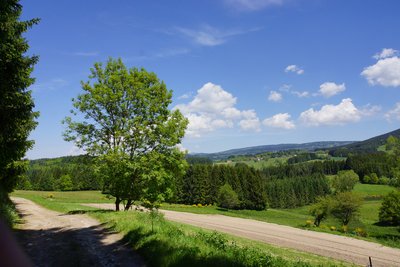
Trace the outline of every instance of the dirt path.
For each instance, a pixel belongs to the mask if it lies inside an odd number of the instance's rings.
[[[60,213],[48,210],[28,200],[22,198],[12,197],[13,202],[15,203],[18,210],[22,215],[24,222],[20,230],[16,231],[18,240],[26,252],[33,262],[35,266],[98,266],[144,266],[143,262],[140,257],[122,243],[122,236],[107,230],[97,221],[85,215],[79,214],[72,215]]]
[[[280,225],[253,220],[219,215],[204,215],[189,213],[164,210],[160,211],[165,214],[165,218],[169,220],[193,225],[208,229],[215,230],[283,247],[291,248],[341,260],[364,266],[368,265],[368,256],[372,258],[373,266],[400,266],[400,249],[386,247],[375,243],[347,237],[311,231]],[[89,204],[93,207],[111,209],[115,207],[111,204]]]

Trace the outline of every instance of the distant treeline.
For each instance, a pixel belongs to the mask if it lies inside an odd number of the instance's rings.
[[[52,159],[47,159],[33,160],[29,162],[29,166],[26,174],[19,182],[16,189],[33,190],[55,191],[86,190],[101,190],[101,184],[98,178],[96,177],[94,169],[93,158],[86,156],[67,156],[69,157],[64,157]]]

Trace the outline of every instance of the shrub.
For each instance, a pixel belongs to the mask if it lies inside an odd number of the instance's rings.
[[[345,192],[350,191],[354,188],[355,184],[359,182],[359,176],[352,170],[345,170],[343,171],[339,171],[337,175],[333,178],[332,182],[332,186],[335,190],[335,192]]]
[[[310,207],[309,213],[313,216],[314,216],[314,225],[318,227],[319,227],[320,223],[328,216],[330,211],[332,207],[332,198],[328,196],[324,197],[318,197],[317,199],[317,203],[316,203]]]
[[[362,204],[362,199],[360,196],[350,192],[344,192],[336,195],[334,200],[334,204],[332,205],[331,214],[341,222],[343,226],[347,226],[349,224],[350,220],[358,216],[359,210]]]
[[[227,182],[226,184],[225,184],[219,188],[217,200],[219,208],[220,207],[230,209],[234,209],[239,207],[240,203],[239,199],[237,194]]]
[[[392,225],[400,225],[400,191],[393,191],[386,196],[384,197],[379,213],[379,222],[384,223]]]

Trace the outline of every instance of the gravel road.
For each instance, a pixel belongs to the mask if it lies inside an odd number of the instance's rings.
[[[99,266],[145,266],[140,257],[132,250],[126,247],[121,240],[121,235],[107,230],[96,220],[86,215],[80,214],[69,215],[51,211],[40,206],[27,199],[12,197],[12,201],[16,204],[17,209],[22,214],[24,222],[21,226],[21,229],[16,231],[18,241],[30,258],[35,266]]]
[[[165,214],[165,218],[169,220],[218,231],[283,247],[287,247],[349,262],[359,265],[365,266],[369,263],[368,256],[372,258],[373,266],[400,266],[400,249],[386,247],[375,243],[347,237],[330,234],[311,231],[280,225],[253,220],[232,217],[220,215],[205,215],[164,210],[160,211]],[[88,204],[91,206],[99,208],[112,209],[115,207],[111,204]]]

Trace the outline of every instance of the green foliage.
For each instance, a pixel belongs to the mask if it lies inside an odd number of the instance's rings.
[[[230,209],[234,209],[240,206],[240,202],[238,197],[236,193],[228,183],[225,183],[224,185],[219,188],[218,192],[217,203],[219,207]]]
[[[17,220],[18,219],[18,215],[14,205],[9,198],[7,192],[3,191],[0,188],[0,220],[7,224],[7,225],[11,227]]]
[[[269,205],[274,208],[292,208],[314,203],[317,197],[326,195],[330,193],[330,189],[328,181],[324,175],[320,174],[316,174],[308,176],[302,176],[290,178],[267,180],[265,188]]]
[[[343,226],[347,226],[352,219],[356,218],[359,214],[360,209],[362,204],[362,198],[358,195],[351,192],[343,192],[335,195],[334,202],[331,210],[331,214],[342,223]]]
[[[90,81],[82,83],[83,94],[72,100],[75,110],[71,113],[76,116],[80,112],[85,119],[81,121],[73,121],[71,117],[65,118],[64,122],[67,126],[64,136],[65,140],[74,142],[79,148],[83,148],[90,154],[98,157],[99,172],[104,180],[104,189],[116,197],[116,210],[121,200],[127,200],[125,208],[127,210],[134,200],[163,201],[172,195],[175,177],[181,176],[184,172],[186,167],[183,153],[176,148],[183,137],[188,122],[178,110],[170,111],[169,106],[172,101],[172,91],[167,89],[165,84],[157,78],[156,74],[148,72],[144,69],[126,68],[121,59],[117,60],[110,58],[105,66],[97,62],[91,70]]]
[[[79,156],[70,156],[51,159],[44,159],[32,160],[30,161],[25,174],[19,181],[16,188],[26,190],[46,190],[50,191],[57,190],[99,190],[102,188],[100,179],[95,174],[94,161],[92,157],[81,155]],[[65,189],[60,180],[64,176],[69,176],[71,183]]]
[[[318,197],[316,201],[318,201],[316,203],[311,206],[309,211],[310,213],[314,218],[314,225],[318,227],[319,227],[321,222],[327,218],[330,213],[333,206],[333,200],[331,196],[327,196],[323,197]]]
[[[71,177],[67,174],[65,175],[63,175],[60,177],[59,184],[58,186],[61,191],[69,191],[73,190],[73,185]]]
[[[34,64],[38,61],[38,57],[26,55],[29,46],[23,35],[29,28],[38,23],[39,19],[34,19],[26,21],[19,21],[20,16],[22,11],[22,7],[17,0],[0,1],[0,4],[0,98],[0,190],[10,193],[15,186],[19,177],[24,173],[26,164],[21,161],[28,149],[32,147],[33,141],[27,140],[30,133],[36,126],[35,118],[39,116],[38,112],[33,112],[34,104],[31,93],[27,88],[33,84],[34,80],[31,76]]]
[[[345,192],[352,191],[355,185],[359,182],[359,178],[357,174],[352,170],[347,170],[349,171],[339,171],[337,175],[335,175],[332,181],[332,186],[335,190],[335,192]]]
[[[237,208],[246,209],[264,210],[267,205],[267,198],[264,189],[264,180],[260,172],[243,164],[239,164],[235,166],[221,165],[203,165],[197,164],[190,166],[184,177],[177,179],[176,190],[176,196],[175,201],[179,203],[190,204],[211,204],[217,202],[218,192],[219,188],[226,183],[230,185],[239,198],[240,204]]]
[[[400,225],[400,191],[394,191],[385,196],[384,198],[379,213],[379,220],[380,222],[389,224],[394,225]]]

